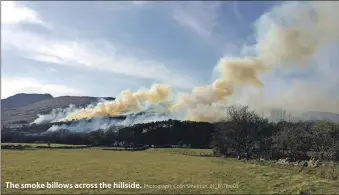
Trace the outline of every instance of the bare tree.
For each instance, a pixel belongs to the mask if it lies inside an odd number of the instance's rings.
[[[266,134],[268,134],[269,126],[268,120],[263,118],[258,115],[253,111],[249,110],[248,106],[230,106],[227,110],[229,121],[223,123],[219,123],[216,129],[216,135],[221,137],[216,138],[214,135],[215,146],[213,146],[218,148],[220,152],[235,152],[239,159],[244,158],[248,159],[255,156],[259,157],[263,150],[264,142],[267,143]]]

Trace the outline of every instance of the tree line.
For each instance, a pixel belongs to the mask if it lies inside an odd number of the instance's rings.
[[[50,131],[46,132],[53,124],[45,124],[30,126],[26,126],[21,128],[11,129],[3,129],[1,132],[1,139],[3,143],[32,143],[36,142],[83,145],[104,146],[111,146],[117,142],[123,142],[129,145],[151,145],[168,147],[171,145],[179,145],[190,144],[191,147],[198,148],[210,148],[210,141],[214,127],[213,124],[202,122],[181,121],[173,120],[168,120],[134,125],[125,127],[111,127],[105,130],[101,130],[101,129],[89,132],[72,132],[66,129],[55,131]],[[72,123],[67,122],[69,126]],[[57,123],[60,125],[64,123]]]
[[[213,133],[211,144],[217,154],[247,159],[261,158],[270,159],[290,158],[292,160],[307,160],[311,158],[322,160],[339,161],[339,124],[323,121],[304,121],[294,122],[282,121],[275,123],[271,122],[245,107],[232,106],[227,111],[228,116],[230,117],[228,121],[215,124],[215,129]]]
[[[214,123],[171,120],[147,123],[124,127],[112,127],[106,130],[97,130],[86,133],[84,132],[71,132],[66,129],[52,132],[45,132],[52,124],[28,126],[16,130],[6,129],[1,130],[1,138],[2,142],[23,143],[31,143],[36,142],[100,146],[112,146],[116,143],[124,143],[133,147],[151,145],[158,147],[167,147],[188,145],[193,148],[213,148],[215,155],[224,156],[235,157],[243,159],[257,159],[261,158],[270,159],[276,159],[288,157],[294,160],[305,160],[311,158],[315,158],[321,160],[326,160],[339,161],[339,124],[325,121],[293,122],[289,121],[271,122],[252,111],[247,107],[233,106],[226,109],[228,119],[222,122]]]

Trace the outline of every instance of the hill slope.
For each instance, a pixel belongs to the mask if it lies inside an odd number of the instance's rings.
[[[9,97],[5,99],[1,99],[1,109],[2,111],[20,107],[24,106],[37,102],[44,100],[51,99],[53,99],[53,96],[49,94],[27,94],[21,93]]]
[[[283,119],[287,121],[300,121],[298,120],[305,121],[315,121],[324,120],[334,122],[339,122],[339,114],[327,112],[307,111],[288,110],[278,109],[275,108],[270,110],[270,115],[269,119],[272,121],[279,121]]]
[[[98,101],[99,99],[98,97],[66,96],[55,97],[57,98],[48,99],[37,102],[24,106],[12,109],[6,110],[2,113],[1,117],[1,121],[3,125],[19,121],[29,123],[34,121],[38,116],[38,114],[46,114],[50,113],[53,109],[60,108],[65,108],[72,104],[73,104],[77,107],[84,107],[90,104]],[[104,99],[112,100],[115,98],[105,98]]]
[[[6,99],[2,100],[3,107],[4,105],[6,109],[2,109],[1,118],[2,125],[7,125],[11,123],[30,123],[37,119],[39,114],[49,114],[53,109],[60,108],[65,108],[72,104],[73,104],[77,107],[85,107],[90,104],[97,102],[99,97],[77,96],[63,96],[54,98],[48,94],[18,94],[13,96]],[[330,113],[324,112],[296,112],[294,111],[290,112],[284,111],[281,109],[274,109],[270,110],[270,114],[271,112],[270,120],[274,121],[278,121],[283,118],[286,120],[290,120],[290,113],[293,120],[327,120],[335,122],[339,122],[339,114]],[[146,113],[139,113],[138,116],[142,115],[145,121],[153,116]],[[102,99],[111,100],[115,100],[111,97],[106,97]],[[130,119],[134,119],[132,115]],[[29,105],[28,102],[33,102]],[[21,106],[23,104],[27,105]],[[27,100],[24,98],[27,97]]]

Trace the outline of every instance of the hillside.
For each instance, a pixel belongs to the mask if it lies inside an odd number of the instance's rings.
[[[77,107],[84,107],[90,104],[98,101],[98,97],[75,96],[61,96],[59,97],[47,99],[24,106],[6,110],[3,111],[1,117],[1,121],[3,125],[20,121],[26,123],[32,122],[37,118],[38,114],[46,114],[50,113],[53,109],[60,108],[65,108],[72,104],[73,104]],[[103,99],[113,100],[114,98],[107,97]]]
[[[84,107],[92,103],[97,102],[99,97],[79,96],[63,96],[52,98],[54,97],[48,94],[17,94],[1,101],[2,105],[2,109],[1,118],[2,125],[6,125],[12,123],[30,123],[37,119],[38,114],[46,114],[50,113],[53,109],[60,108],[65,108],[72,104],[73,104],[77,107]],[[270,109],[270,115],[272,115],[268,118],[272,121],[278,121],[282,119],[289,120],[289,119],[298,120],[326,120],[334,122],[339,122],[339,114],[330,113],[324,112],[300,112],[294,111],[288,112],[281,109]],[[153,117],[143,112],[138,114],[138,116],[143,115],[143,120],[147,120]],[[103,99],[110,100],[115,100],[111,97],[103,97]],[[133,116],[130,117],[131,121],[134,120]]]
[[[53,96],[49,94],[27,94],[21,93],[9,97],[5,99],[1,99],[1,109],[2,111],[20,107],[24,106],[37,102],[44,100],[51,99],[53,98]]]

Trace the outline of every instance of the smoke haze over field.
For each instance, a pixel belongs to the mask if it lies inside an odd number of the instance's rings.
[[[325,69],[334,72],[339,72],[338,64],[324,60],[326,58],[316,58],[320,52],[338,44],[339,38],[339,2],[286,2],[260,17],[255,24],[256,45],[250,46],[255,53],[247,57],[230,58],[222,57],[216,67],[219,75],[211,85],[194,87],[191,93],[174,95],[170,86],[163,84],[155,84],[148,90],[141,90],[134,93],[129,90],[123,91],[117,100],[101,103],[93,107],[70,112],[62,115],[64,120],[83,119],[90,119],[94,117],[116,116],[128,111],[140,112],[148,105],[155,106],[159,104],[166,105],[162,111],[169,112],[174,116],[178,113],[184,113],[187,120],[213,122],[225,119],[223,107],[230,104],[239,103],[241,99],[246,99],[243,103],[247,104],[256,109],[266,109],[275,107],[307,111],[325,111],[339,113],[339,99],[330,93],[338,87],[339,80],[334,80],[335,84],[328,82]],[[274,97],[266,97],[264,91],[266,83],[262,76],[273,76],[278,71],[302,72],[306,74],[311,70],[318,72],[318,80],[307,83],[294,83],[293,87],[282,91]],[[329,52],[327,58],[333,57]],[[250,88],[248,93],[243,92]]]

